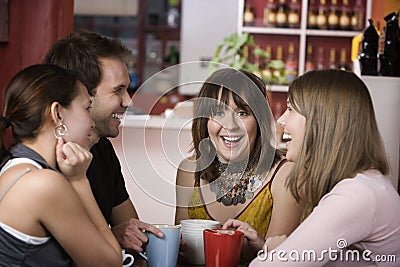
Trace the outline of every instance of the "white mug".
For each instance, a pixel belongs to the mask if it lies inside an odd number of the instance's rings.
[[[131,255],[126,253],[124,249],[123,248],[121,252],[122,254],[122,261],[123,265],[121,266],[126,267],[132,266],[132,265],[134,262],[134,257]],[[129,260],[128,262],[124,264],[125,260],[126,262],[128,258]]]

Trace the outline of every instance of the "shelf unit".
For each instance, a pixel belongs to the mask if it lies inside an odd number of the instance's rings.
[[[339,38],[344,38],[349,39],[350,44],[352,38],[360,33],[356,31],[326,30],[321,30],[307,29],[308,0],[301,0],[301,9],[300,28],[274,28],[262,26],[257,26],[262,24],[258,22],[253,26],[243,26],[243,13],[245,6],[245,1],[253,2],[250,0],[238,0],[239,8],[237,31],[239,33],[248,33],[257,35],[258,39],[262,39],[265,37],[272,35],[281,40],[293,41],[297,42],[296,46],[298,65],[298,74],[300,75],[304,73],[304,68],[306,57],[307,38],[330,38],[329,41]],[[371,16],[371,12],[372,0],[366,0],[365,13],[365,25],[367,25],[367,21]],[[287,86],[276,86],[271,86],[271,91],[275,91],[282,92],[287,91]],[[346,50],[351,51],[351,46]],[[349,54],[346,58],[350,58]]]
[[[148,78],[155,73],[169,66],[164,60],[169,53],[168,49],[172,42],[177,46],[179,45],[180,37],[180,27],[175,28],[167,26],[165,21],[167,4],[165,0],[156,0],[152,1],[144,0],[139,0],[139,11],[138,16],[139,20],[138,25],[138,45],[137,64],[139,80],[140,85]],[[157,5],[163,7],[162,11],[159,11],[157,21],[152,25],[149,21],[150,14],[148,10],[149,5]],[[157,51],[159,54],[157,60],[150,60],[147,57],[146,47],[150,45],[159,46],[159,50]],[[148,35],[152,35],[156,38],[148,43]],[[180,5],[179,3],[178,8],[180,13]]]

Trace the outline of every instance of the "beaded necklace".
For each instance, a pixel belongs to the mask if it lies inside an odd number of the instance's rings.
[[[235,163],[221,163],[218,159],[217,165],[219,178],[210,183],[210,189],[216,196],[216,200],[223,203],[226,206],[241,204],[245,204],[246,199],[250,199],[254,196],[254,192],[262,186],[262,179],[261,175],[255,173],[255,164],[251,164],[247,165],[247,162]]]

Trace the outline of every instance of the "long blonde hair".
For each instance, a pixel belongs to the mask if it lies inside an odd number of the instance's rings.
[[[304,141],[294,169],[287,183],[288,187],[298,201],[302,201],[305,205],[303,219],[307,217],[323,196],[329,192],[338,183],[344,179],[353,177],[358,173],[371,169],[375,169],[386,175],[389,169],[383,144],[377,125],[370,95],[366,85],[352,72],[337,70],[319,70],[309,72],[296,79],[290,86],[288,95],[290,104],[295,110],[306,118]]]

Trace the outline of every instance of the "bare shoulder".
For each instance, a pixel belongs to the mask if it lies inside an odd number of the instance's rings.
[[[286,181],[289,175],[293,169],[295,164],[294,162],[286,161],[280,168],[276,174],[276,175],[272,183],[272,187],[276,187],[278,186],[280,187],[285,186]]]
[[[28,173],[26,175],[33,179],[35,179],[35,182],[40,185],[40,184],[44,183],[47,185],[63,183],[66,183],[67,181],[63,175],[53,170],[47,169],[34,169],[36,170],[32,170]]]
[[[49,169],[39,169],[35,166],[31,164],[27,163],[22,163],[9,168],[1,175],[5,181],[9,180],[10,181],[16,178],[22,181],[18,181],[18,185],[27,185],[31,188],[39,189],[41,187],[47,187],[53,184],[64,183],[66,182],[64,176],[57,172]]]
[[[274,201],[274,206],[284,204],[287,210],[288,206],[295,209],[295,211],[299,211],[299,212],[303,209],[299,205],[288,187],[287,180],[295,165],[295,163],[287,161],[281,167],[277,173],[276,176],[271,185],[271,193],[273,197]]]
[[[196,165],[195,161],[193,157],[189,158],[187,158],[181,161],[177,172],[176,183],[178,185],[186,187],[193,187],[194,181],[194,174],[196,169]]]
[[[25,212],[32,214],[31,218],[36,218],[37,221],[47,217],[47,215],[53,207],[58,207],[61,205],[67,205],[76,198],[76,194],[68,181],[64,177],[64,176],[52,170],[44,169],[38,169],[32,165],[23,166],[23,164],[19,164],[18,166],[12,167],[2,174],[2,179],[6,179],[5,183],[10,183],[15,178],[20,177],[7,194],[3,200],[4,208],[13,207],[14,218]],[[13,221],[10,216],[10,221]]]
[[[190,172],[194,172],[196,167],[196,161],[194,157],[192,156],[193,157],[186,158],[181,161],[179,165],[179,170],[184,171]]]
[[[64,177],[64,176],[52,170],[46,169],[35,169],[25,174],[22,186],[28,190],[29,190],[30,194],[35,195],[41,199],[48,201],[61,198],[72,189],[68,181]]]

